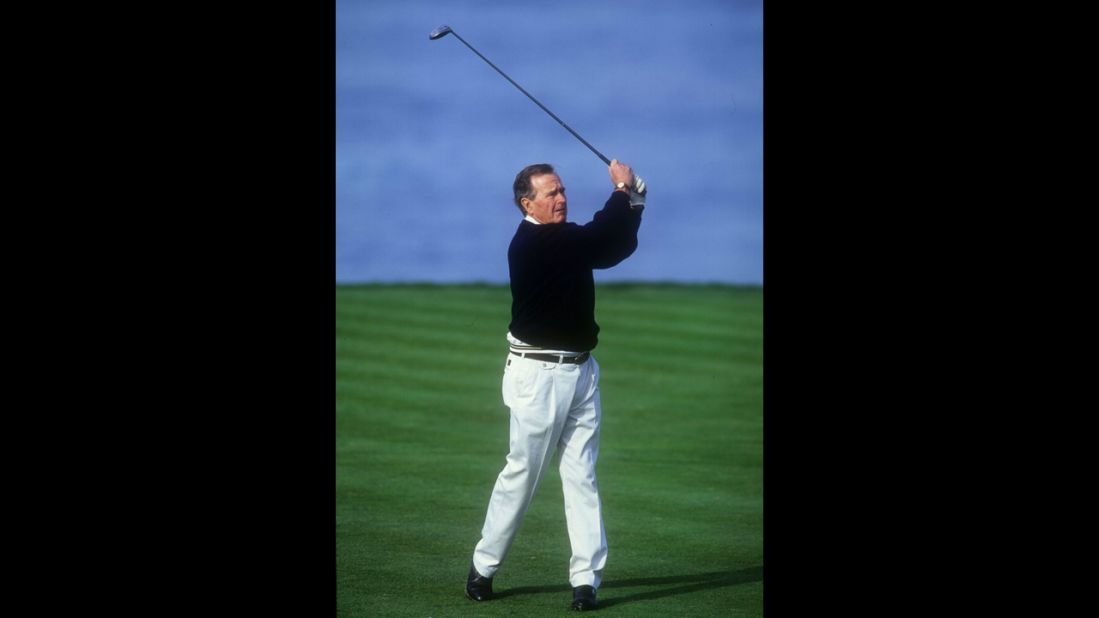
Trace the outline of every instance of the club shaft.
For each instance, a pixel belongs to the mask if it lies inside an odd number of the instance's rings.
[[[455,32],[451,28],[450,33],[456,37],[472,51],[488,64],[548,114],[602,160],[605,164],[610,165],[610,160],[602,154],[559,118],[506,74],[473,47]]]

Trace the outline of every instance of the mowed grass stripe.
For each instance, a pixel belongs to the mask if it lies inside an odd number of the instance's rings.
[[[674,325],[678,323],[717,322],[721,325],[744,323],[751,324],[760,322],[762,316],[756,316],[754,310],[737,308],[730,305],[722,305],[702,307],[689,305],[680,297],[671,297],[666,302],[653,304],[631,301],[620,305],[598,302],[596,317],[607,315],[653,319],[662,324]]]
[[[462,313],[448,311],[442,312],[436,307],[431,310],[417,310],[413,309],[401,310],[373,308],[369,310],[337,313],[336,319],[341,328],[352,326],[364,326],[379,322],[404,326],[418,326],[440,331],[484,327],[493,327],[505,330],[510,319],[510,309],[503,311],[498,307],[477,312],[473,311]]]
[[[438,366],[459,371],[466,369],[477,371],[485,371],[484,363],[490,360],[494,362],[498,357],[501,365],[507,352],[506,342],[492,345],[482,341],[478,346],[448,345],[440,343],[432,336],[413,333],[405,333],[398,337],[393,337],[387,341],[374,344],[365,342],[361,339],[353,340],[339,340],[336,345],[338,361],[354,361],[366,365],[371,364],[386,365],[396,363],[404,365],[417,364],[428,367]]]
[[[645,284],[635,285],[612,283],[598,284],[604,292],[604,296],[609,299],[625,298],[636,299],[662,300],[670,297],[681,298],[686,294],[693,303],[700,304],[711,302],[739,302],[754,303],[762,296],[762,288],[757,286],[703,286],[688,284],[675,284],[661,285]]]
[[[375,377],[388,377],[400,379],[405,375],[414,380],[423,375],[438,376],[451,381],[440,385],[460,388],[463,383],[475,383],[486,376],[498,376],[506,360],[507,348],[502,345],[482,345],[478,348],[463,346],[448,347],[439,345],[431,338],[402,337],[401,342],[395,340],[383,345],[373,345],[350,341],[342,341],[337,344],[336,369],[353,378],[356,372],[364,379]]]
[[[597,323],[600,327],[600,335],[614,335],[619,333],[638,334],[682,339],[694,341],[703,341],[715,339],[728,339],[746,341],[759,340],[762,336],[762,324],[736,323],[718,316],[698,319],[692,322],[671,322],[640,313],[604,316],[597,317]]]
[[[412,310],[402,311],[356,312],[352,314],[337,315],[337,321],[341,328],[369,326],[376,323],[425,328],[438,331],[475,328],[487,328],[506,329],[510,316],[508,312],[498,311],[483,311],[479,313],[455,314],[447,311],[441,315],[437,307],[433,312]]]
[[[617,313],[597,312],[596,321],[601,329],[601,333],[606,331],[635,332],[649,332],[689,339],[704,339],[730,337],[745,338],[759,338],[762,325],[756,321],[742,319],[735,321],[717,314],[706,314],[692,321],[670,320],[645,313],[643,309],[639,308],[626,312]]]
[[[400,346],[415,347],[422,346],[437,349],[458,349],[485,350],[507,346],[506,329],[502,331],[495,327],[475,329],[454,329],[426,323],[414,324],[406,320],[394,319],[358,323],[342,324],[337,328],[337,346],[341,346],[345,350],[381,350]]]
[[[343,311],[366,312],[390,312],[398,315],[419,312],[429,314],[440,312],[441,302],[445,303],[446,313],[440,315],[475,315],[490,311],[498,311],[500,307],[506,307],[510,313],[510,289],[505,287],[496,288],[488,292],[477,292],[457,286],[440,287],[440,289],[423,292],[402,289],[378,290],[372,293],[354,294],[345,294],[343,298],[338,298],[342,291],[337,288],[337,315]]]
[[[670,287],[658,293],[653,293],[634,290],[617,290],[612,287],[597,288],[597,310],[612,311],[626,311],[642,307],[665,319],[677,319],[692,320],[707,314],[724,313],[731,317],[762,317],[762,290],[757,288],[735,291],[724,294],[707,296],[699,294],[697,290],[687,287]]]
[[[667,354],[672,357],[686,357],[698,356],[715,360],[734,355],[740,356],[751,355],[757,360],[762,358],[762,341],[753,336],[735,337],[725,337],[706,339],[683,338],[679,336],[640,330],[628,330],[628,335],[608,337],[612,344],[599,347],[614,348],[621,347],[631,353]]]
[[[388,406],[406,413],[410,412],[443,411],[449,414],[465,413],[480,416],[487,410],[495,410],[499,408],[492,400],[493,396],[499,398],[499,383],[489,388],[486,384],[479,386],[466,385],[459,390],[448,390],[428,382],[424,382],[417,388],[410,388],[408,383],[363,382],[355,384],[341,384],[337,389],[336,395],[360,406],[357,410],[362,413],[367,413],[373,416],[378,414],[376,406]]]
[[[741,354],[729,353],[720,357],[683,356],[677,357],[660,351],[631,353],[626,349],[611,356],[595,355],[608,380],[616,380],[630,375],[645,374],[652,380],[675,381],[689,379],[709,388],[713,386],[712,382],[734,382],[738,379],[761,377],[762,373],[757,355],[751,353]],[[653,373],[661,373],[659,378]]]

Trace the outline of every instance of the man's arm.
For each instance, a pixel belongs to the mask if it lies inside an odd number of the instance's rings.
[[[584,241],[592,268],[603,269],[613,267],[631,255],[637,247],[637,234],[640,224],[642,206],[638,208],[631,205],[631,194],[635,187],[635,177],[630,167],[613,159],[607,170],[615,189],[602,210],[597,212],[590,223],[580,228],[585,236]]]

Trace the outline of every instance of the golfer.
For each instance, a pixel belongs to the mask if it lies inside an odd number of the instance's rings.
[[[596,347],[599,328],[594,319],[594,283],[592,269],[613,267],[631,255],[636,248],[645,195],[635,193],[632,168],[613,159],[607,169],[615,189],[603,208],[585,226],[567,222],[566,188],[550,164],[534,164],[521,170],[513,182],[514,199],[523,216],[508,250],[513,312],[507,336],[510,346],[502,383],[503,402],[510,408],[510,451],[491,495],[480,541],[475,547],[465,593],[476,602],[492,599],[492,580],[504,560],[520,526],[523,517],[555,452],[559,452],[559,470],[563,486],[564,506],[572,552],[568,575],[573,591],[572,610],[595,609],[597,591],[608,554],[595,469],[598,454],[601,411],[598,364],[590,352]]]

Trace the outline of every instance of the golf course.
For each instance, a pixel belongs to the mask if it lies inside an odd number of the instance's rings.
[[[508,285],[336,284],[336,615],[343,617],[561,616],[567,613],[572,596],[568,580],[570,549],[556,464],[547,471],[508,556],[493,581],[496,599],[478,604],[464,597],[464,584],[493,485],[508,452],[509,412],[500,395],[512,299]],[[598,478],[609,552],[598,595],[600,616],[763,616],[763,291],[761,287],[660,284],[597,284],[595,317],[601,329],[595,355],[601,367],[602,414]]]

